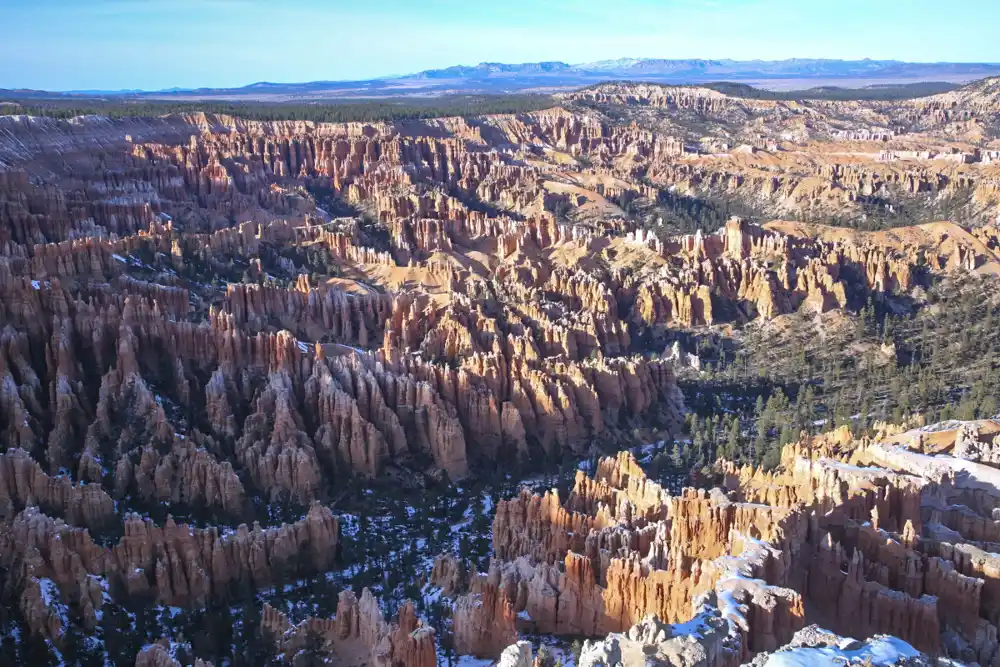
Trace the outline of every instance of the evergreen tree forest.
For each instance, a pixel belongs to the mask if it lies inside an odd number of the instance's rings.
[[[400,121],[442,117],[524,113],[551,107],[554,103],[550,96],[535,94],[507,95],[455,95],[432,98],[389,98],[342,101],[307,102],[207,101],[177,101],[127,97],[117,98],[76,97],[56,98],[19,98],[9,90],[9,97],[0,94],[0,112],[55,118],[69,118],[88,115],[98,115],[114,118],[154,117],[173,114],[207,113],[260,121],[299,120],[321,122],[357,122]]]
[[[734,338],[712,333],[678,334],[683,346],[701,356],[701,371],[681,369],[681,386],[688,408],[686,442],[677,444],[657,458],[657,467],[704,468],[720,457],[772,467],[778,463],[782,446],[798,439],[801,433],[818,433],[845,425],[858,435],[878,421],[899,423],[919,413],[926,422],[993,417],[999,411],[1000,379],[996,371],[1000,353],[1000,290],[989,276],[942,281],[929,288],[923,306],[900,314],[898,303],[869,301],[858,313],[796,314],[783,317],[780,323],[752,324]]]

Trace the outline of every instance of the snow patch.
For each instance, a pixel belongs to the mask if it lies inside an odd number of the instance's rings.
[[[796,648],[775,653],[764,663],[764,667],[830,667],[844,665],[870,665],[874,667],[887,667],[898,664],[903,659],[919,657],[921,653],[904,641],[895,637],[877,637],[855,649],[835,647]],[[854,642],[843,642],[841,646],[852,646]]]

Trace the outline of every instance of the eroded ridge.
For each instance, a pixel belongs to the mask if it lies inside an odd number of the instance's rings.
[[[939,219],[872,233],[782,218],[860,221],[874,211],[943,203],[963,221],[992,222],[997,212],[996,81],[914,103],[763,103],[695,90],[602,88],[565,97],[565,106],[527,114],[390,123],[253,122],[203,114],[142,119],[0,117],[0,553],[5,595],[33,632],[58,646],[67,624],[97,627],[103,605],[131,599],[191,610],[248,598],[293,575],[314,576],[339,570],[340,520],[331,508],[352,479],[394,477],[411,486],[456,482],[513,462],[557,461],[635,445],[654,435],[679,435],[685,407],[665,344],[675,330],[763,322],[796,312],[854,311],[867,302],[905,302],[938,278],[995,273],[1000,267],[1000,235],[995,224],[966,227]],[[991,439],[966,431],[934,450],[937,434],[915,444],[888,430],[860,442],[837,433],[789,449],[777,474],[720,465],[721,487],[671,497],[625,455],[601,463],[594,478],[579,477],[570,497],[521,495],[497,507],[492,566],[451,587],[459,597],[450,630],[458,653],[497,656],[523,632],[617,637],[620,651],[688,635],[712,664],[732,664],[781,647],[809,622],[858,637],[890,632],[926,652],[993,664],[996,628],[990,555],[995,546],[990,468],[1000,457]],[[409,606],[387,615],[363,592],[330,622],[301,625],[268,612],[273,642],[287,656],[315,639],[339,656],[430,664],[436,637]],[[722,197],[754,215],[719,219],[710,233],[667,234],[646,210],[685,198]],[[142,659],[157,666],[172,655],[150,646]]]
[[[672,496],[646,477],[629,452],[601,461],[592,479],[579,471],[572,494],[563,502],[554,491],[540,496],[525,492],[498,505],[494,525],[494,558],[487,573],[474,574],[454,606],[455,643],[466,653],[496,658],[521,635],[548,634],[605,638],[585,644],[580,665],[643,664],[641,656],[656,657],[656,664],[711,665],[765,664],[770,653],[778,663],[812,646],[826,660],[843,650],[878,656],[893,649],[898,660],[950,658],[964,664],[1000,665],[996,625],[998,618],[995,511],[998,499],[993,452],[1000,427],[995,421],[943,423],[911,430],[879,424],[872,435],[855,439],[846,427],[785,447],[780,468],[771,473],[719,462],[719,487]],[[444,560],[435,568],[441,585],[453,586],[454,574]],[[512,647],[504,659],[514,659],[523,649]],[[872,640],[850,642],[836,635]],[[811,623],[829,630],[804,629]]]

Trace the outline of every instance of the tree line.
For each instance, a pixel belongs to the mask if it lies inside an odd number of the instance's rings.
[[[172,114],[202,113],[231,116],[259,121],[299,120],[319,122],[386,122],[457,116],[465,117],[492,114],[517,114],[549,108],[555,103],[548,95],[520,94],[516,95],[458,95],[424,99],[410,98],[371,99],[350,101],[298,102],[215,101],[165,101],[130,98],[86,98],[52,99],[0,98],[0,112],[62,119],[88,115],[97,115],[115,118],[155,117]]]

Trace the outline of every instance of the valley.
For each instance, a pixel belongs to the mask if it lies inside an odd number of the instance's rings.
[[[997,636],[996,438],[1000,244],[1000,80],[985,79],[931,95],[890,99],[812,99],[650,83],[600,83],[507,113],[328,121],[191,111],[153,115],[0,115],[0,652],[4,664],[164,667],[195,665],[541,665],[779,665],[805,653],[889,664],[1000,664]]]

